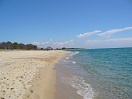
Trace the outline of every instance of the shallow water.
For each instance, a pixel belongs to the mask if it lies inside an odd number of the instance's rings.
[[[62,60],[56,65],[56,69],[58,74],[57,78],[59,82],[59,85],[63,85],[60,87],[63,89],[63,93],[67,93],[67,95],[65,96],[71,96],[72,98],[68,97],[65,99],[132,99],[132,48],[117,48],[113,49],[103,49],[75,50],[71,52],[74,52]],[[71,94],[69,95],[69,93],[73,93]]]

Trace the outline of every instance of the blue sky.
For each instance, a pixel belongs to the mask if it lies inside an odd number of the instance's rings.
[[[28,43],[32,43],[37,45],[40,47],[45,47],[49,46],[56,47],[76,47],[93,48],[116,47],[132,47],[132,1],[130,0],[0,0],[0,42],[5,41],[17,42],[21,42],[26,44]]]

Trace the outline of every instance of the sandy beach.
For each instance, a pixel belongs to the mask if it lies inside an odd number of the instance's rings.
[[[0,51],[0,98],[3,99],[54,99],[56,90],[56,72],[54,69],[54,65],[61,59],[70,52],[62,51]]]

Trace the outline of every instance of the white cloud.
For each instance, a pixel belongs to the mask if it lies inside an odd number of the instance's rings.
[[[112,34],[124,31],[128,30],[132,30],[132,27],[127,27],[125,28],[115,29],[109,30],[105,32],[98,34],[97,35],[99,36],[110,37]]]
[[[92,32],[88,32],[81,34],[77,35],[78,38],[81,38],[93,35],[94,34],[101,32],[100,30],[97,30]]]
[[[33,42],[32,44],[35,45],[39,45],[41,43],[37,42]]]
[[[52,46],[50,47],[56,48],[69,47],[74,47],[75,43],[77,44],[75,40],[68,40],[70,41],[58,42],[50,42],[52,41],[46,42],[33,42],[32,44],[36,45],[41,48],[42,46],[42,48],[46,48],[48,46]]]
[[[39,44],[47,45],[50,43],[48,42],[43,42]]]
[[[61,42],[49,42],[51,41],[47,42],[34,42],[32,43],[36,45],[40,48],[47,48],[45,47],[50,46],[54,48],[70,47],[75,47],[90,48],[109,48],[124,47],[132,47],[132,38],[111,38],[113,39],[99,40],[79,40],[81,41],[76,40],[72,40]]]
[[[128,41],[132,42],[132,38],[115,38],[111,39],[104,40],[109,42],[110,41]]]
[[[54,48],[70,47],[75,47],[90,48],[105,48],[120,47],[132,47],[132,38],[114,38],[101,40],[100,38],[94,40],[78,39],[71,40],[65,41],[61,42],[63,41],[58,42],[60,41],[57,42],[53,41],[52,37],[48,42],[33,42],[33,44],[34,44],[41,48],[47,48],[45,47],[50,46]],[[88,36],[95,35],[107,37],[109,37],[113,34],[119,32],[125,31],[128,30],[132,30],[132,27],[125,27],[127,28],[114,29],[106,31],[107,32],[99,33],[102,31],[98,30],[91,32],[89,32],[81,34],[80,34],[76,37],[80,38],[83,38]]]
[[[111,48],[124,47],[132,47],[132,38],[113,38],[113,39],[99,40],[88,40],[85,42],[85,46],[88,46],[88,48]]]

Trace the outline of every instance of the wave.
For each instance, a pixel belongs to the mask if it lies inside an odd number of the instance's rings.
[[[67,61],[69,58],[70,57],[66,57]]]
[[[67,83],[75,89],[78,90],[75,92],[84,98],[82,99],[92,99],[94,96],[93,88],[89,85],[91,84],[86,83],[84,79],[81,77],[78,76],[74,76],[70,78],[63,78],[63,82],[66,83]]]
[[[72,57],[77,54],[79,54],[79,52],[77,51],[73,53],[66,57],[65,59],[68,60]],[[77,64],[75,63],[77,62],[73,61],[74,62],[70,61],[68,62],[72,62],[73,64]],[[66,60],[65,62],[67,62]]]
[[[79,54],[79,52],[77,51],[75,52],[70,55],[71,57],[77,54]]]
[[[76,62],[74,61],[71,63],[76,64]]]

